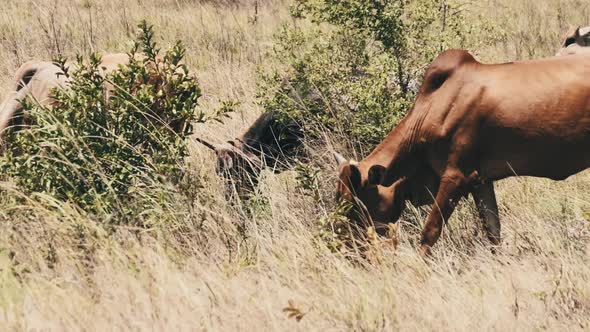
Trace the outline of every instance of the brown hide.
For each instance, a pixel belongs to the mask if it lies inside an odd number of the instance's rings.
[[[493,181],[516,175],[544,177],[557,180],[564,179],[590,166],[590,61],[590,56],[581,55],[490,65],[478,63],[467,51],[451,50],[440,54],[428,68],[413,108],[372,153],[357,165],[346,163],[340,166],[339,195],[346,199],[345,190],[355,192],[364,205],[371,207],[389,203],[390,219],[374,220],[384,214],[371,214],[374,222],[395,222],[405,200],[417,199],[410,195],[419,187],[433,190],[435,202],[422,233],[421,252],[427,253],[440,236],[444,223],[451,215],[457,200],[469,193],[473,194],[490,240],[498,244],[500,227],[493,187]],[[356,168],[360,179],[352,182],[347,180],[346,172],[353,173],[346,168]],[[405,183],[400,190],[382,190],[381,187],[398,186]],[[375,188],[382,194],[374,196]]]

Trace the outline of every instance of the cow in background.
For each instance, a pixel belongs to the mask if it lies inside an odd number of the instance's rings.
[[[254,191],[258,184],[260,173],[267,167],[275,173],[279,173],[291,168],[297,158],[303,157],[303,141],[304,135],[303,130],[297,122],[281,113],[276,111],[267,111],[260,116],[245,132],[238,137],[223,144],[216,145],[197,138],[199,142],[215,152],[217,157],[216,172],[225,179],[226,195],[229,199],[234,191],[244,200]]]
[[[58,65],[52,62],[32,60],[20,66],[15,75],[12,90],[9,95],[0,106],[0,135],[9,126],[14,126],[17,128],[22,125],[22,106],[21,102],[27,97],[31,97],[36,102],[44,106],[53,106],[54,101],[51,95],[51,90],[55,88],[63,89],[67,87],[69,79]],[[117,53],[113,54],[107,54],[102,57],[99,69],[101,74],[105,75],[117,69],[119,65],[125,64],[129,62],[129,55],[122,53]],[[71,68],[72,64],[65,65]]]
[[[568,31],[563,39],[562,43],[561,48],[556,55],[559,56],[576,54],[581,53],[590,53],[590,26],[585,27],[581,27],[573,28]]]

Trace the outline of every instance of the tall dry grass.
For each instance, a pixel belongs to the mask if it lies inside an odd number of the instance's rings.
[[[320,182],[324,200],[318,203],[296,185],[293,171],[277,176],[266,172],[256,199],[247,206],[230,206],[223,198],[221,181],[213,174],[214,155],[194,143],[188,163],[195,181],[193,201],[153,205],[163,221],[173,214],[172,223],[146,230],[120,226],[108,234],[100,221],[70,205],[39,196],[14,199],[23,194],[6,182],[1,187],[10,194],[0,195],[0,329],[5,330],[389,330],[590,330],[590,174],[584,173],[562,182],[525,178],[508,179],[497,184],[504,240],[496,255],[485,245],[471,201],[465,201],[457,210],[430,260],[422,261],[414,250],[425,211],[412,209],[406,213],[397,232],[399,247],[375,246],[372,260],[351,260],[330,251],[318,236],[318,218],[332,208],[328,193],[334,182],[330,157],[326,150]],[[202,107],[211,111],[224,99],[240,99],[241,104],[231,120],[221,125],[197,126],[195,133],[217,143],[233,137],[261,112],[255,103],[256,67],[266,63],[273,32],[289,18],[286,1],[245,1],[153,0],[131,1],[107,0],[23,0],[3,4],[0,13],[0,84],[4,95],[16,66],[30,58],[49,58],[59,53],[70,55],[80,52],[125,50],[138,18],[148,18],[165,44],[181,38],[188,47],[188,64],[197,70],[205,95]],[[562,31],[569,24],[590,23],[590,10],[579,0],[508,1],[490,0],[478,3],[472,19],[481,14],[506,28],[501,39],[473,52],[488,62],[546,56],[555,52]]]

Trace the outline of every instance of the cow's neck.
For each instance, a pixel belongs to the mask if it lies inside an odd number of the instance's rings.
[[[416,147],[415,140],[416,142],[422,121],[412,121],[412,117],[409,113],[386,137],[366,158],[361,161],[362,166],[368,170],[372,165],[381,165],[387,167],[387,179],[384,185],[389,185],[401,177],[406,175],[411,157]]]
[[[388,173],[394,170],[398,164],[404,160],[406,155],[411,151],[413,144],[411,144],[411,137],[407,135],[408,119],[404,118],[383,140],[366,158],[361,161],[361,165],[368,170],[372,165],[380,165],[384,166],[388,169]]]

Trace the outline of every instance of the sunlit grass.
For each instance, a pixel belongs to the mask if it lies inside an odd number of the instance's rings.
[[[147,195],[151,200],[144,224],[152,227],[136,227],[109,222],[108,217],[97,218],[74,205],[41,195],[26,195],[5,178],[0,185],[0,329],[15,330],[379,330],[589,330],[590,324],[590,175],[586,172],[561,182],[527,178],[512,178],[496,184],[502,222],[503,243],[494,255],[485,240],[470,199],[460,204],[430,259],[422,260],[415,251],[425,210],[408,209],[395,232],[398,243],[372,241],[370,258],[334,250],[321,237],[319,219],[331,212],[335,175],[330,152],[310,145],[316,166],[320,167],[314,194],[297,185],[295,170],[278,175],[265,171],[254,200],[233,205],[225,200],[222,180],[214,173],[214,154],[192,141],[186,163],[187,175],[178,188],[159,188],[176,198],[159,200],[157,195]],[[214,1],[165,0],[131,1],[105,0],[27,0],[3,3],[0,18],[0,95],[5,96],[16,67],[30,58],[48,59],[60,52],[68,56],[95,51],[125,51],[138,19],[145,18],[154,24],[163,45],[171,45],[179,38],[187,45],[187,64],[196,71],[203,89],[202,108],[213,114],[222,99],[240,99],[238,111],[224,124],[195,125],[195,135],[216,143],[234,138],[262,112],[255,103],[256,67],[266,65],[266,53],[272,46],[272,33],[289,18],[286,2],[245,0],[236,6],[217,6]],[[484,61],[506,61],[553,54],[565,25],[590,23],[590,9],[578,0],[517,1],[489,0],[478,3],[482,11],[472,14],[493,18],[509,32],[497,43],[473,51]],[[338,139],[327,136],[331,147],[345,146]]]

